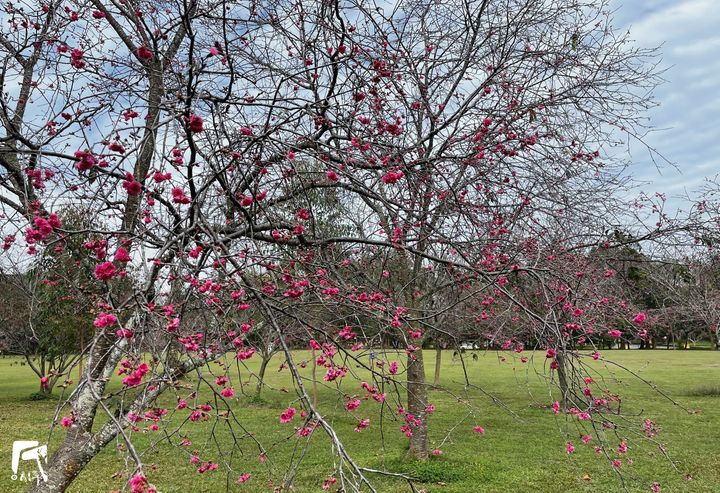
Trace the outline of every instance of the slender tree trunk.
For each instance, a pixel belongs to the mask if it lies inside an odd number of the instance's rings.
[[[419,347],[408,355],[407,381],[408,403],[408,412],[422,422],[417,426],[412,426],[412,435],[410,438],[410,454],[417,459],[424,460],[428,459],[428,427],[426,419],[427,392],[422,349],[423,348]]]
[[[81,327],[79,335],[80,339],[80,355],[78,363],[78,382],[82,378],[83,372],[83,363],[84,359],[83,355],[84,351],[84,327]]]
[[[312,349],[312,402],[313,406],[317,406],[318,389],[317,388],[317,380],[316,376],[317,372],[317,367],[315,349]]]
[[[258,373],[258,381],[256,387],[255,396],[256,400],[260,398],[261,393],[264,383],[264,377],[266,372],[267,366],[272,358],[272,355],[268,355],[267,357],[263,357]]]
[[[438,386],[440,382],[441,369],[442,351],[442,347],[439,345],[437,345],[436,350],[435,364],[434,383],[435,386]]]
[[[568,383],[565,355],[559,351],[556,356],[556,360],[558,364],[557,372],[558,376],[558,382],[561,392],[562,397],[561,402],[563,409],[570,407],[570,389]]]

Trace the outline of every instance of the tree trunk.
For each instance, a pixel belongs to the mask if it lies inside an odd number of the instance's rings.
[[[317,406],[318,389],[317,388],[317,377],[316,379],[317,369],[316,356],[315,349],[312,349],[312,354],[311,352],[312,358],[312,405]]]
[[[45,469],[48,477],[47,481],[33,482],[27,490],[31,493],[60,493],[65,491],[88,463],[115,435],[105,436],[108,440],[104,443],[97,441],[98,436],[93,436],[76,425],[69,429],[61,446],[53,455]]]
[[[83,356],[85,347],[84,338],[84,331],[85,331],[84,327],[81,327],[79,332],[80,342],[79,341],[80,347],[80,354],[78,362],[78,382],[82,378],[83,372],[83,363],[84,359]]]
[[[222,347],[222,350],[208,355],[204,360],[187,360],[177,369],[169,371],[170,378],[153,389],[140,394],[128,408],[128,413],[121,416],[116,420],[112,418],[99,427],[98,431],[92,433],[94,415],[100,403],[90,395],[82,396],[75,401],[77,408],[76,421],[68,430],[60,446],[51,457],[45,470],[49,480],[31,484],[28,493],[61,493],[65,491],[89,462],[120,434],[120,428],[124,429],[131,425],[128,415],[132,412],[139,415],[155,402],[158,397],[167,389],[168,385],[196,368],[224,355],[227,349]],[[105,383],[109,380],[111,373],[104,372],[99,379],[101,385],[94,388],[94,395],[101,395]],[[117,343],[108,357],[112,360],[111,370],[115,368],[118,357],[122,352],[117,349]],[[94,368],[89,365],[88,374],[92,374]],[[86,386],[95,385],[94,381],[86,384]]]
[[[258,373],[258,380],[255,393],[255,398],[259,399],[261,394],[262,388],[264,384],[264,377],[266,370],[267,366],[272,358],[272,354],[266,357],[263,357]]]
[[[415,351],[411,352],[408,357],[407,380],[408,404],[408,412],[413,415],[415,419],[420,420],[419,425],[411,427],[412,434],[410,438],[409,450],[411,455],[417,459],[424,460],[428,459],[428,425],[426,419],[427,391],[422,350],[419,346]]]
[[[570,406],[569,397],[570,399],[568,381],[566,373],[566,368],[565,357],[563,353],[559,351],[556,356],[556,360],[558,364],[557,372],[558,376],[558,382],[560,389],[562,397],[560,401],[564,410]]]
[[[436,348],[435,368],[434,379],[434,386],[438,386],[440,382],[441,368],[442,352],[442,348],[439,344]]]

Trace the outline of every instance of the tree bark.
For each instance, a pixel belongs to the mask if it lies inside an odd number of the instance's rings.
[[[69,429],[60,446],[51,457],[45,470],[49,480],[31,484],[28,493],[61,493],[65,491],[89,462],[126,428],[131,424],[128,416],[130,412],[140,414],[155,402],[158,397],[174,382],[194,369],[218,358],[224,355],[228,348],[222,348],[218,352],[209,354],[203,359],[196,360],[190,359],[185,361],[175,370],[169,370],[170,377],[167,382],[160,383],[154,389],[141,393],[123,415],[116,419],[111,417],[93,434],[93,420],[88,420],[89,415],[94,417],[100,402],[89,397],[82,398],[77,401],[77,419]],[[120,353],[116,345],[110,358]],[[105,381],[109,380],[109,376],[106,372],[101,380]],[[102,391],[95,388],[95,395],[100,395]],[[88,382],[87,386],[94,384]],[[88,371],[93,371],[89,366]]]
[[[437,345],[436,350],[435,366],[434,381],[434,386],[438,386],[440,382],[441,369],[442,351],[442,347],[439,345]]]
[[[261,395],[263,384],[264,386],[264,376],[266,372],[267,366],[272,358],[272,355],[262,358],[261,364],[258,373],[258,381],[256,386],[255,397],[257,399],[259,399]]]
[[[412,426],[412,434],[410,438],[409,450],[411,455],[417,459],[424,460],[428,459],[428,427],[426,419],[427,392],[422,349],[419,346],[415,351],[411,352],[408,357],[407,382],[408,404],[408,412],[422,422],[417,426]]]
[[[102,432],[92,435],[78,426],[73,426],[68,432],[60,447],[52,457],[45,471],[48,476],[48,480],[37,483],[32,483],[28,491],[32,493],[59,493],[64,492],[93,457],[116,436],[117,431],[113,432],[109,429],[103,429],[104,433]]]
[[[312,349],[312,402],[313,406],[317,406],[318,389],[317,388],[317,377],[316,379],[317,369],[316,356],[315,349]]]
[[[557,372],[558,376],[558,382],[560,389],[562,395],[561,402],[563,409],[569,408],[570,404],[570,391],[566,371],[566,366],[565,357],[562,352],[558,352],[556,356],[556,360],[558,364]]]

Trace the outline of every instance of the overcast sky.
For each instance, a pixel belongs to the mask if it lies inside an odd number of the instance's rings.
[[[660,106],[651,112],[653,126],[664,129],[649,136],[649,143],[679,167],[679,172],[667,166],[659,174],[645,153],[637,145],[632,151],[633,162],[640,164],[633,169],[637,177],[651,183],[643,187],[648,192],[661,191],[673,196],[697,188],[706,176],[714,176],[720,172],[720,0],[614,0],[616,26],[630,29],[631,35],[641,46],[661,46],[663,66],[668,68],[663,77],[668,81],[655,92]]]

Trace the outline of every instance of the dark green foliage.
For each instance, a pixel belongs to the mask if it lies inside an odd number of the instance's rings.
[[[54,399],[55,397],[50,393],[41,391],[37,391],[30,394],[28,398],[31,401],[40,401],[50,399]]]

